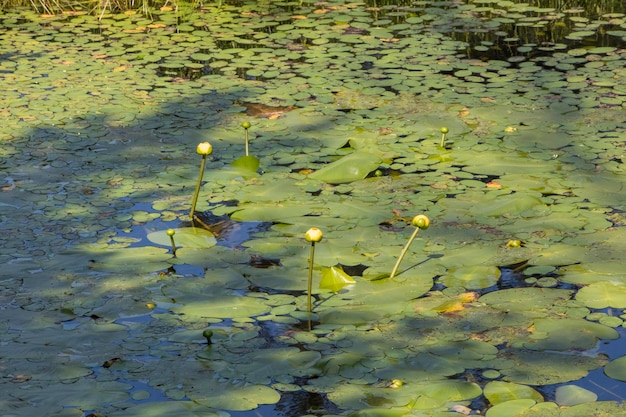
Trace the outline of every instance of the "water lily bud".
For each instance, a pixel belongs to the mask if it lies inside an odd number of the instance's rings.
[[[202,335],[206,338],[207,342],[208,345],[212,344],[212,340],[211,339],[214,333],[211,330],[207,329],[205,330],[204,330]]]
[[[521,247],[521,241],[518,239],[512,239],[514,240],[509,240],[506,245],[507,248],[517,248]]]
[[[171,237],[175,235],[175,230],[173,229],[167,229],[166,234]]]
[[[251,127],[251,123],[246,121],[247,122],[242,122],[241,126],[245,129],[249,129]]]
[[[321,241],[323,236],[323,235],[322,231],[318,228],[313,227],[308,230],[305,235],[305,238],[307,241],[316,243]]]
[[[450,130],[446,127],[442,127],[441,126],[440,131],[443,134],[447,134],[449,131]]]
[[[390,384],[389,387],[394,389],[402,387],[404,384],[404,382],[402,380],[398,379],[393,379]]]
[[[430,226],[430,221],[428,217],[424,215],[416,215],[412,220],[412,225],[417,227],[421,229],[426,229]]]
[[[197,145],[197,153],[204,156],[209,155],[212,153],[212,145],[208,142],[203,142]]]

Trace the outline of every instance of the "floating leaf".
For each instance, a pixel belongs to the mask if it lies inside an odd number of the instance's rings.
[[[461,287],[468,290],[488,288],[496,284],[500,277],[500,269],[494,266],[477,265],[455,269],[451,269],[444,277],[440,278],[441,282],[448,287]]]
[[[348,183],[365,178],[371,172],[378,168],[382,161],[378,156],[368,152],[362,151],[357,151],[327,165],[323,168],[309,175],[310,178],[317,179],[330,184],[337,184]]]
[[[238,411],[254,410],[261,404],[276,404],[280,399],[280,394],[272,388],[262,385],[249,385],[243,384],[235,385],[228,383],[217,383],[209,379],[204,382],[196,380],[196,384],[190,389],[185,390],[188,397],[194,402],[208,407],[227,410]]]
[[[217,241],[213,233],[203,228],[197,227],[185,227],[181,228],[173,229],[175,233],[173,237],[177,247],[183,247],[193,249],[205,249],[216,245]],[[154,243],[165,246],[171,247],[171,241],[165,230],[161,231],[153,232],[147,235],[148,240]]]
[[[626,356],[622,356],[610,362],[606,365],[604,369],[604,373],[611,378],[617,380],[622,381],[626,381]]]
[[[197,404],[192,401],[151,401],[143,404],[134,404],[128,407],[124,407],[122,410],[112,411],[108,414],[112,417],[139,417],[165,415],[170,415],[180,417],[221,417],[222,413],[217,411],[213,411],[204,405]]]
[[[319,287],[322,289],[326,289],[333,292],[337,292],[347,286],[356,282],[353,278],[346,274],[341,268],[334,266],[322,269],[322,276]]]
[[[580,289],[576,295],[576,300],[584,304],[585,306],[596,309],[601,309],[609,307],[618,308],[626,308],[626,282],[622,281],[622,282],[601,281],[592,283]]]
[[[245,177],[253,176],[257,176],[257,172],[259,168],[260,164],[260,159],[254,156],[249,155],[247,156],[243,156],[237,159],[231,163],[231,166],[235,168]]]
[[[105,249],[91,255],[93,258],[91,268],[95,270],[100,270],[114,272],[151,272],[166,269],[170,266],[166,261],[170,259],[172,255],[165,248],[147,247],[131,247],[131,248]]]
[[[543,402],[543,397],[539,392],[532,388],[525,385],[501,381],[491,381],[484,387],[484,394],[488,401],[493,405],[502,403],[513,400],[526,399],[531,399],[535,402]]]
[[[597,323],[590,322],[584,319],[569,318],[559,319],[549,319],[536,319],[534,322],[534,331],[540,335],[537,339],[524,344],[525,347],[538,350],[559,350],[578,349],[583,350],[592,349],[597,343],[598,339],[616,339],[620,336],[616,330],[610,327]]]

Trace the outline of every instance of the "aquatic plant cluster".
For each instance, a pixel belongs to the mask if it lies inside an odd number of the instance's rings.
[[[264,415],[443,416],[480,413],[489,416],[622,416],[626,384],[626,358],[623,354],[626,289],[623,261],[626,244],[624,180],[625,90],[624,14],[619,2],[574,3],[554,5],[501,1],[358,3],[334,0],[322,3],[263,2],[210,4],[182,19],[174,12],[93,16],[79,12],[43,17],[22,11],[0,15],[2,114],[0,161],[0,260],[5,266],[0,277],[0,415],[89,416],[203,415],[240,417],[250,410]]]

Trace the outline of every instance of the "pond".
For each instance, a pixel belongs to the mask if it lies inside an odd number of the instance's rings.
[[[44,17],[28,11],[5,11],[0,18],[2,100],[0,138],[0,259],[5,266],[0,274],[0,416],[331,416],[445,416],[478,414],[490,416],[626,416],[625,311],[626,307],[624,154],[626,134],[626,15],[621,1],[333,1],[226,2],[202,4],[200,10],[162,8],[147,15],[131,12],[95,16],[79,11]],[[312,313],[306,311],[310,248],[304,234],[314,226],[324,233],[315,246]],[[195,148],[210,141],[195,213],[189,213],[202,159]],[[414,216],[422,214],[431,221],[408,246]],[[404,247],[406,251],[395,276],[389,276]]]

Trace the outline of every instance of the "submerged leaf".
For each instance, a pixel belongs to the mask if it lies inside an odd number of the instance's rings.
[[[555,401],[561,406],[571,406],[588,402],[593,402],[597,400],[598,396],[594,393],[581,387],[574,385],[565,385],[557,387]]]

